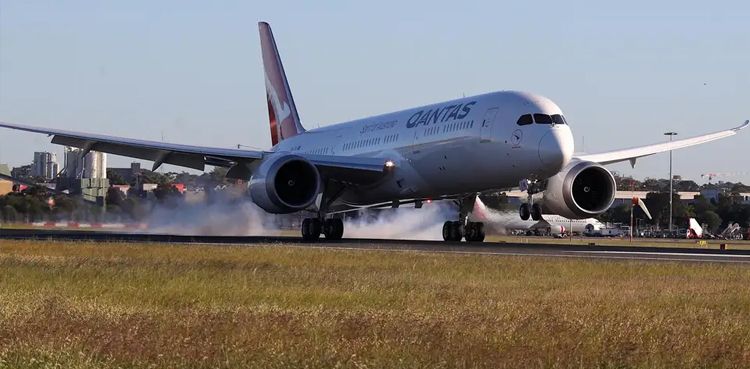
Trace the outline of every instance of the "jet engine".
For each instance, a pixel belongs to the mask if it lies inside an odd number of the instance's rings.
[[[572,219],[580,219],[592,217],[607,211],[613,203],[616,195],[616,183],[613,175],[600,164],[586,161],[574,161],[556,175],[548,179],[543,197],[544,203],[551,213],[557,214]]]
[[[559,235],[564,233],[565,231],[565,227],[560,225],[550,225],[550,227],[548,227],[548,231],[550,235]]]
[[[293,213],[307,208],[314,203],[321,188],[321,181],[318,169],[308,160],[301,156],[287,153],[269,156],[254,170],[249,182],[248,191],[254,203],[269,213],[280,214]]]

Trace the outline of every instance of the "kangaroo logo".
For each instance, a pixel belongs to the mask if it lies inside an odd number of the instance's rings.
[[[265,78],[267,90],[271,103],[274,108],[276,114],[277,120],[280,123],[284,121],[288,117],[291,115],[291,110],[285,101],[280,101],[278,94],[275,90],[272,83],[266,74]]]

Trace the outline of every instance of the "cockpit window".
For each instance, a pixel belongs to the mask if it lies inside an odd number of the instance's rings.
[[[559,124],[564,125],[566,124],[566,122],[563,116],[559,114],[555,114],[551,116],[552,120],[555,124]]]
[[[549,115],[541,114],[534,114],[534,121],[538,124],[551,124],[552,122],[552,120],[550,116]]]
[[[526,125],[532,124],[533,122],[532,118],[530,114],[525,114],[520,117],[517,122],[517,125],[521,126]]]

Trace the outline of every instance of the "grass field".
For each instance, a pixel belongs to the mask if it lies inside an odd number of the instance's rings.
[[[419,253],[415,252],[326,250],[295,247],[229,247],[0,241],[0,368],[174,368],[227,368],[231,367],[274,368],[304,367],[313,368],[492,368],[515,367],[683,368],[742,367],[750,363],[750,267],[733,264],[619,261]]]
[[[717,249],[722,244],[726,244],[729,249],[750,249],[750,241],[744,240],[703,240],[705,243],[699,243],[698,240],[688,239],[650,238],[633,238],[632,242],[627,238],[577,237],[568,238],[538,237],[514,236],[497,236],[491,235],[486,237],[486,242],[528,243],[561,244],[587,245],[591,243],[602,246],[612,245],[623,246],[650,247],[675,247],[698,248],[712,248]]]

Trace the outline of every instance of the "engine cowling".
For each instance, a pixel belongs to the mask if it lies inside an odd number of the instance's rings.
[[[588,218],[603,213],[608,210],[615,200],[616,192],[616,183],[612,173],[598,163],[583,161],[574,161],[556,175],[548,179],[543,197],[545,206],[553,213],[569,218],[578,219]]]
[[[553,235],[557,235],[564,234],[565,232],[565,227],[561,225],[550,225],[549,230],[550,234]]]
[[[321,188],[321,183],[319,171],[310,161],[301,156],[293,154],[277,154],[266,158],[253,172],[248,189],[250,196],[255,204],[269,213],[280,214],[291,213],[305,209],[314,203]]]

